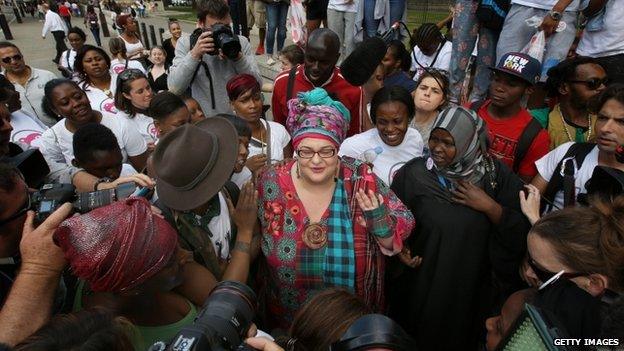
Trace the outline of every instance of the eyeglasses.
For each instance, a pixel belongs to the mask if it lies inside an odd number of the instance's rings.
[[[330,158],[336,155],[337,151],[335,148],[325,148],[318,151],[315,151],[311,149],[307,148],[301,148],[296,151],[297,156],[303,159],[311,159],[317,154],[322,158]]]
[[[528,259],[528,263],[531,268],[535,274],[540,280],[542,283],[546,282],[558,273],[548,271],[542,268],[529,256]],[[566,279],[571,279],[582,276],[587,275],[584,273],[564,273],[559,277]]]
[[[588,80],[571,80],[568,82],[573,83],[577,83],[586,85],[587,88],[591,90],[596,90],[602,86],[602,85],[606,86],[608,83],[608,78],[606,77],[604,78],[595,78]]]
[[[9,217],[5,219],[0,221],[0,226],[2,226],[24,215],[27,211],[31,209],[32,204],[32,200],[27,187],[26,189],[26,193],[27,199],[23,206],[15,213]]]
[[[120,73],[118,77],[119,80],[124,81],[132,78],[145,77],[145,76],[142,71],[133,68],[129,68]]]
[[[23,57],[21,54],[17,54],[13,56],[10,56],[2,58],[2,62],[7,64],[11,62],[12,60],[15,61],[20,61],[24,58]]]

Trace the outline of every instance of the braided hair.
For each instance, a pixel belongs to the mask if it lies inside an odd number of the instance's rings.
[[[422,48],[422,47],[434,41],[443,41],[444,37],[439,29],[435,23],[424,23],[414,31],[414,34],[412,38],[412,42],[409,44],[413,47],[417,45]]]

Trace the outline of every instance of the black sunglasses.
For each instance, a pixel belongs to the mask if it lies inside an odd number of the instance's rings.
[[[573,83],[583,84],[586,85],[588,89],[592,90],[596,90],[602,86],[602,85],[607,86],[608,82],[608,78],[604,77],[606,78],[595,78],[588,80],[571,80],[568,82]]]
[[[21,54],[17,54],[13,56],[9,56],[2,58],[2,62],[7,64],[11,62],[12,60],[15,61],[20,61],[24,58],[23,57]]]
[[[531,268],[535,274],[542,283],[546,282],[558,273],[548,271],[542,268],[529,256],[528,259],[528,263]],[[584,273],[569,273],[565,272],[561,274],[560,278],[567,279],[572,279],[578,277],[588,275]]]

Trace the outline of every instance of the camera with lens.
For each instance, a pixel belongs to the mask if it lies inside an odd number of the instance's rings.
[[[58,208],[67,202],[71,203],[74,210],[79,213],[85,213],[97,208],[108,205],[116,201],[124,199],[134,193],[136,187],[133,182],[124,183],[113,189],[108,189],[84,193],[77,193],[75,187],[70,184],[45,184],[36,192],[30,195],[30,208],[36,211],[35,222],[41,223]]]
[[[234,34],[230,26],[219,23],[215,24],[209,29],[198,28],[194,30],[190,37],[190,48],[192,49],[197,42],[201,34],[207,31],[211,32],[214,41],[215,49],[210,55],[217,55],[220,49],[226,57],[232,60],[236,59],[241,49],[241,45],[238,36]]]
[[[167,343],[160,341],[150,347],[150,351],[178,350],[193,351],[238,350],[254,350],[243,342],[252,324],[252,320],[255,314],[257,302],[254,292],[247,286],[241,283],[233,281],[222,281],[214,288],[192,325],[182,328],[178,334]]]

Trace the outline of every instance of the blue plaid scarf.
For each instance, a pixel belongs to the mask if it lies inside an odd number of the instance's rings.
[[[328,241],[323,268],[323,278],[325,283],[330,286],[337,286],[346,288],[353,292],[355,287],[355,261],[353,229],[348,202],[343,180],[339,179],[337,182],[332,201],[329,207],[329,216],[327,226],[328,234]]]

